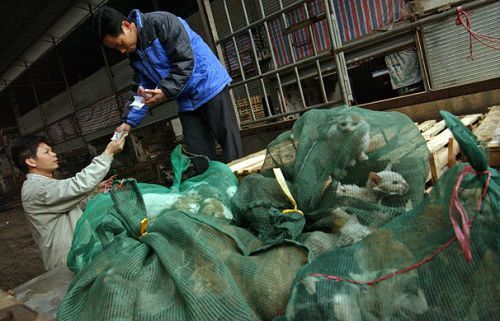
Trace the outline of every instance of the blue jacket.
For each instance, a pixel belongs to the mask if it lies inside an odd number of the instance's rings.
[[[147,89],[160,88],[169,100],[176,99],[179,107],[179,112],[186,112],[195,110],[209,101],[218,94],[230,83],[231,79],[227,71],[209,47],[198,34],[191,30],[187,23],[179,17],[167,12],[160,12],[142,13],[136,9],[129,14],[129,21],[135,22],[138,29],[137,50],[129,55],[129,59],[134,70],[135,92],[140,84]],[[121,120],[136,128],[147,112],[147,105],[140,109],[136,109],[130,106],[126,106]]]

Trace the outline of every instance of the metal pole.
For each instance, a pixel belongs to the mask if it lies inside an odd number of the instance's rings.
[[[51,37],[55,52],[58,63],[61,70],[61,73],[64,81],[66,92],[72,108],[75,112],[75,108],[74,103],[67,78],[65,71],[63,62],[61,57],[57,46],[56,45],[56,41],[54,37]]]
[[[214,19],[210,4],[208,0],[197,0],[198,6],[202,20],[203,25],[206,33],[209,38],[209,44],[217,55],[220,61],[224,63],[223,55],[220,43],[218,37],[217,30]]]
[[[256,50],[252,32],[251,29],[248,29],[248,33],[250,38],[250,42],[255,62],[255,66],[257,70],[257,74],[260,75],[262,74]],[[261,86],[263,92],[266,109],[268,113],[268,115],[271,115],[270,107],[265,86],[265,84],[262,78],[260,78]],[[247,26],[249,25],[249,21],[244,0],[240,0],[242,6],[246,24]]]
[[[224,65],[224,58],[215,23],[209,0],[198,0],[198,6],[202,20],[205,19],[204,26],[207,30],[206,31],[209,36],[216,53],[220,62]],[[238,112],[235,100],[233,91],[230,87],[230,96],[233,107],[235,113],[238,126],[240,125],[240,120],[238,116]]]
[[[246,78],[243,66],[242,64],[236,39],[233,35],[232,40],[235,51],[241,76],[244,81]],[[249,105],[251,115],[252,119],[256,119],[252,106],[252,103],[249,90],[248,85],[246,82],[244,85],[247,98]],[[223,0],[223,3],[226,16],[230,30],[231,34],[233,31],[232,22],[230,18],[229,10],[228,9],[226,0]],[[237,105],[236,107],[235,105],[236,111],[236,115],[238,115]],[[238,117],[238,121],[239,119],[239,115]]]
[[[318,76],[320,83],[320,87],[322,95],[323,101],[323,102],[327,102],[328,100],[324,83],[320,63],[318,58],[316,61],[316,65]],[[315,38],[313,30],[311,25],[309,25],[308,28],[309,34],[312,42],[313,56],[317,56],[317,51]],[[304,7],[306,14],[306,18],[309,19],[310,17],[307,3],[304,3]]]
[[[16,122],[20,117],[20,113],[19,108],[15,94],[14,89],[12,89],[9,91],[9,95],[10,103],[11,107],[14,113],[14,115],[16,119]],[[7,83],[6,80],[5,82]]]
[[[302,107],[306,107],[305,101],[305,97],[303,91],[300,79],[300,75],[297,67],[299,63],[297,63],[295,55],[295,51],[294,51],[290,37],[291,37],[290,34],[287,34],[286,37],[292,60],[292,63],[296,80],[299,91],[299,94],[301,98],[302,106]],[[287,23],[284,11],[281,15],[281,16],[285,30],[287,27]],[[279,0],[280,10],[281,8],[282,10],[283,6],[282,0]],[[287,111],[286,108],[285,111]]]
[[[428,91],[432,89],[430,76],[429,73],[427,64],[427,60],[425,54],[423,46],[423,41],[420,27],[415,28],[415,41],[417,52],[418,60],[419,58],[420,68],[421,72],[425,91]]]
[[[275,70],[277,67],[276,59],[274,53],[272,49],[272,45],[271,41],[269,28],[267,22],[268,21],[264,21],[264,27],[266,32],[266,36],[273,66]],[[285,109],[285,99],[281,82],[281,79],[279,73],[276,73],[276,78],[278,85],[279,94],[281,99],[280,100],[280,109],[282,113]],[[259,5],[262,17],[266,16],[265,15],[265,11],[261,0],[258,0]]]
[[[221,42],[228,39],[232,36],[237,36],[244,33],[253,28],[256,27],[265,21],[270,21],[276,18],[285,13],[293,10],[303,5],[304,1],[305,2],[310,0],[301,0],[299,1],[294,3],[278,11],[277,11],[270,15],[250,23],[234,32],[219,39]]]
[[[38,96],[33,79],[32,78],[28,63],[25,60],[24,62],[24,67],[26,68],[26,72],[28,77],[29,82],[31,86],[35,101],[36,106],[39,106],[40,104]]]
[[[330,8],[331,0],[324,0],[324,4],[327,22],[329,30],[329,34],[335,60],[337,71],[338,79],[340,83],[340,87],[342,92],[342,96],[345,104],[349,106],[353,98],[348,76],[347,68],[344,55],[334,50],[342,45],[340,40],[338,27],[336,17],[335,10],[333,7],[333,3]]]
[[[103,58],[105,65],[106,74],[114,96],[119,109],[121,111],[123,107],[123,103],[120,96],[117,94],[118,92],[116,85],[113,78],[113,74],[107,58],[106,53],[104,47],[102,43],[99,44],[101,54]],[[90,3],[88,5],[91,16],[93,15],[93,9]]]

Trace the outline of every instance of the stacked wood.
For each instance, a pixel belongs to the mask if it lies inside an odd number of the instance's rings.
[[[495,167],[500,167],[500,106],[492,106],[489,110],[484,119],[481,123],[473,132],[477,136],[478,140],[485,143],[487,147],[490,161],[490,166]]]
[[[241,122],[249,121],[257,119],[261,119],[265,117],[261,96],[252,96],[249,101],[247,98],[236,100],[236,105],[238,113],[239,118]]]
[[[451,131],[447,129],[444,120],[439,121],[433,120],[427,120],[417,125],[422,135],[427,142],[430,153],[429,161],[430,163],[430,173],[428,173],[427,182],[435,183],[444,172],[455,164],[460,153],[460,148],[457,141],[453,137]],[[492,141],[493,133],[500,122],[500,106],[496,106],[491,108],[490,112],[485,116],[482,114],[473,114],[460,117],[463,124],[473,130],[481,141]],[[266,154],[266,150],[262,150],[258,152],[232,162],[229,165],[234,172],[240,176],[244,176],[259,171],[264,161]],[[489,146],[491,159],[491,151],[495,150],[500,152],[500,142],[493,145]],[[496,160],[498,161],[498,152]]]
[[[427,142],[430,153],[430,172],[426,181],[431,181],[436,182],[439,178],[447,169],[455,164],[455,160],[460,151],[458,143],[453,137],[453,135],[449,129],[445,129],[446,127],[444,120],[443,120],[427,128],[422,133],[422,135]],[[461,117],[462,122],[466,127],[471,127],[477,123],[482,118],[483,114],[472,114]]]

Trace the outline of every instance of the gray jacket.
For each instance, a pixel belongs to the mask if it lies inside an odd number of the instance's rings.
[[[47,270],[66,265],[66,258],[73,239],[73,234],[77,220],[81,217],[82,211],[79,205],[89,192],[94,190],[107,174],[113,159],[112,155],[102,154],[93,159],[91,163],[73,177],[67,179],[59,180],[36,174],[28,174],[26,180],[23,184],[21,194],[23,207],[34,239],[40,250],[42,259]]]

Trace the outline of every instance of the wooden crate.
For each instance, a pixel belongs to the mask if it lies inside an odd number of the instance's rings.
[[[249,102],[250,101],[247,98],[236,100],[236,105],[238,112],[239,118],[241,122],[249,121],[253,120]],[[262,101],[262,96],[251,96],[250,99],[251,105],[256,119],[261,119],[265,117]]]
[[[500,167],[500,143],[497,139],[496,134],[500,127],[500,106],[492,106],[489,110],[484,119],[481,123],[473,132],[477,136],[478,140],[484,143],[487,147],[489,156],[490,166],[495,167]]]

